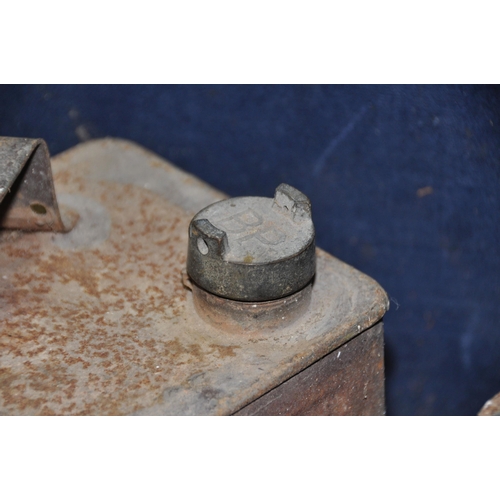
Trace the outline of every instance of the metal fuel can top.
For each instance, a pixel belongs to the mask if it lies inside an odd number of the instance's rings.
[[[187,273],[196,284],[211,293],[230,299],[244,301],[264,301],[278,299],[299,291],[311,281],[315,273],[315,233],[311,215],[311,204],[306,195],[289,185],[282,184],[277,187],[274,198],[256,197],[237,197],[215,203],[198,212],[190,223],[187,264]]]
[[[281,186],[275,197],[232,199],[133,142],[111,138],[87,141],[43,163],[50,168],[57,199],[38,198],[38,175],[45,150],[37,140],[18,160],[23,182],[35,172],[33,197],[23,196],[21,206],[11,204],[22,191],[16,180],[1,204],[13,221],[51,221],[51,207],[75,212],[79,219],[69,233],[11,229],[0,231],[0,379],[0,415],[231,415],[235,414],[344,415],[384,414],[384,359],[382,319],[390,304],[386,293],[373,279],[316,247],[308,199],[290,187]],[[190,284],[184,274],[190,224]],[[237,297],[264,297],[264,301],[232,300],[220,296],[227,291]],[[46,215],[33,211],[33,202],[47,208]],[[214,285],[212,293],[197,283],[207,275],[206,286]],[[314,281],[293,292],[314,275]],[[205,260],[215,246],[216,255]],[[275,295],[290,293],[275,301]],[[226,253],[216,259],[218,249]],[[222,206],[220,218],[214,216]]]

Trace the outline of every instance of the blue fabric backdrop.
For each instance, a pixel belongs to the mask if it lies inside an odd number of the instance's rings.
[[[493,86],[28,86],[0,86],[0,135],[45,138],[53,155],[87,139],[106,136],[123,137],[139,143],[231,195],[272,195],[279,182],[289,182],[312,198],[318,245],[379,281],[391,297],[391,309],[386,317],[387,398],[389,414],[475,415],[485,401],[500,389],[500,88]]]

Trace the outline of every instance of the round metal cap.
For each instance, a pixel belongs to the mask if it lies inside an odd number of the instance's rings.
[[[276,190],[274,198],[254,197],[239,197],[217,202],[200,211],[190,222],[187,264],[187,274],[198,286],[213,294],[234,300],[249,301],[262,301],[278,299],[298,291],[311,281],[315,273],[315,234],[311,214],[311,204],[306,195],[286,184],[281,184]]]

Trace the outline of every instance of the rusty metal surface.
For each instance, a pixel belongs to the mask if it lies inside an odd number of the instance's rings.
[[[74,214],[67,214],[73,219],[67,221],[67,228],[65,229],[59,210],[53,183],[48,149],[45,141],[38,139],[0,137],[0,228],[18,229],[36,231],[65,231],[76,222]]]
[[[191,282],[192,298],[195,309],[200,317],[219,330],[234,333],[252,333],[258,328],[260,333],[271,333],[292,325],[305,313],[310,305],[312,288],[312,283],[298,292],[285,298],[262,302],[247,302],[230,300],[211,294],[200,288],[195,284]]]
[[[492,398],[486,402],[478,414],[478,416],[500,416],[500,392]]]
[[[333,415],[340,416],[385,415],[383,336],[383,324],[380,322],[335,350],[323,358],[239,411],[236,415],[244,416],[257,415]]]
[[[208,204],[223,199],[224,195],[151,153],[127,141],[108,139],[84,143],[53,159],[52,165],[58,197],[81,216],[73,230],[67,234],[0,232],[0,414],[195,414],[232,414],[378,322],[389,306],[386,294],[375,281],[324,252],[317,249],[317,274],[308,311],[294,324],[273,333],[237,334],[218,330],[197,317],[191,292],[182,285],[181,273],[185,266],[189,222],[195,213]]]

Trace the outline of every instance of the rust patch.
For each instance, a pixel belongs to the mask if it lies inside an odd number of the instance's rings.
[[[38,286],[38,290],[43,290],[47,293],[50,289],[47,284],[57,276],[63,285],[73,281],[79,284],[86,293],[95,297],[99,298],[98,283],[94,272],[86,266],[83,254],[77,254],[74,259],[62,254],[57,255],[50,255],[46,261],[39,262],[38,267],[41,282]],[[33,292],[38,293],[34,287]]]
[[[202,360],[204,354],[196,343],[170,340],[154,327],[163,319],[165,324],[183,314],[186,299],[185,291],[179,278],[184,261],[184,232],[188,220],[186,215],[149,191],[127,186],[113,186],[113,196],[109,195],[110,186],[105,184],[84,186],[80,179],[75,179],[80,194],[95,199],[106,206],[112,216],[113,228],[110,238],[96,249],[65,251],[54,245],[50,235],[28,235],[2,234],[0,264],[6,279],[0,279],[1,322],[0,331],[0,345],[2,350],[0,388],[3,409],[19,414],[114,414],[127,413],[149,400],[159,397],[170,373],[179,365]],[[58,188],[71,193],[71,175],[58,175]]]
[[[236,356],[235,349],[239,349],[241,347],[237,345],[226,346],[213,344],[208,345],[217,351],[219,357],[223,358],[226,357],[234,357]]]

